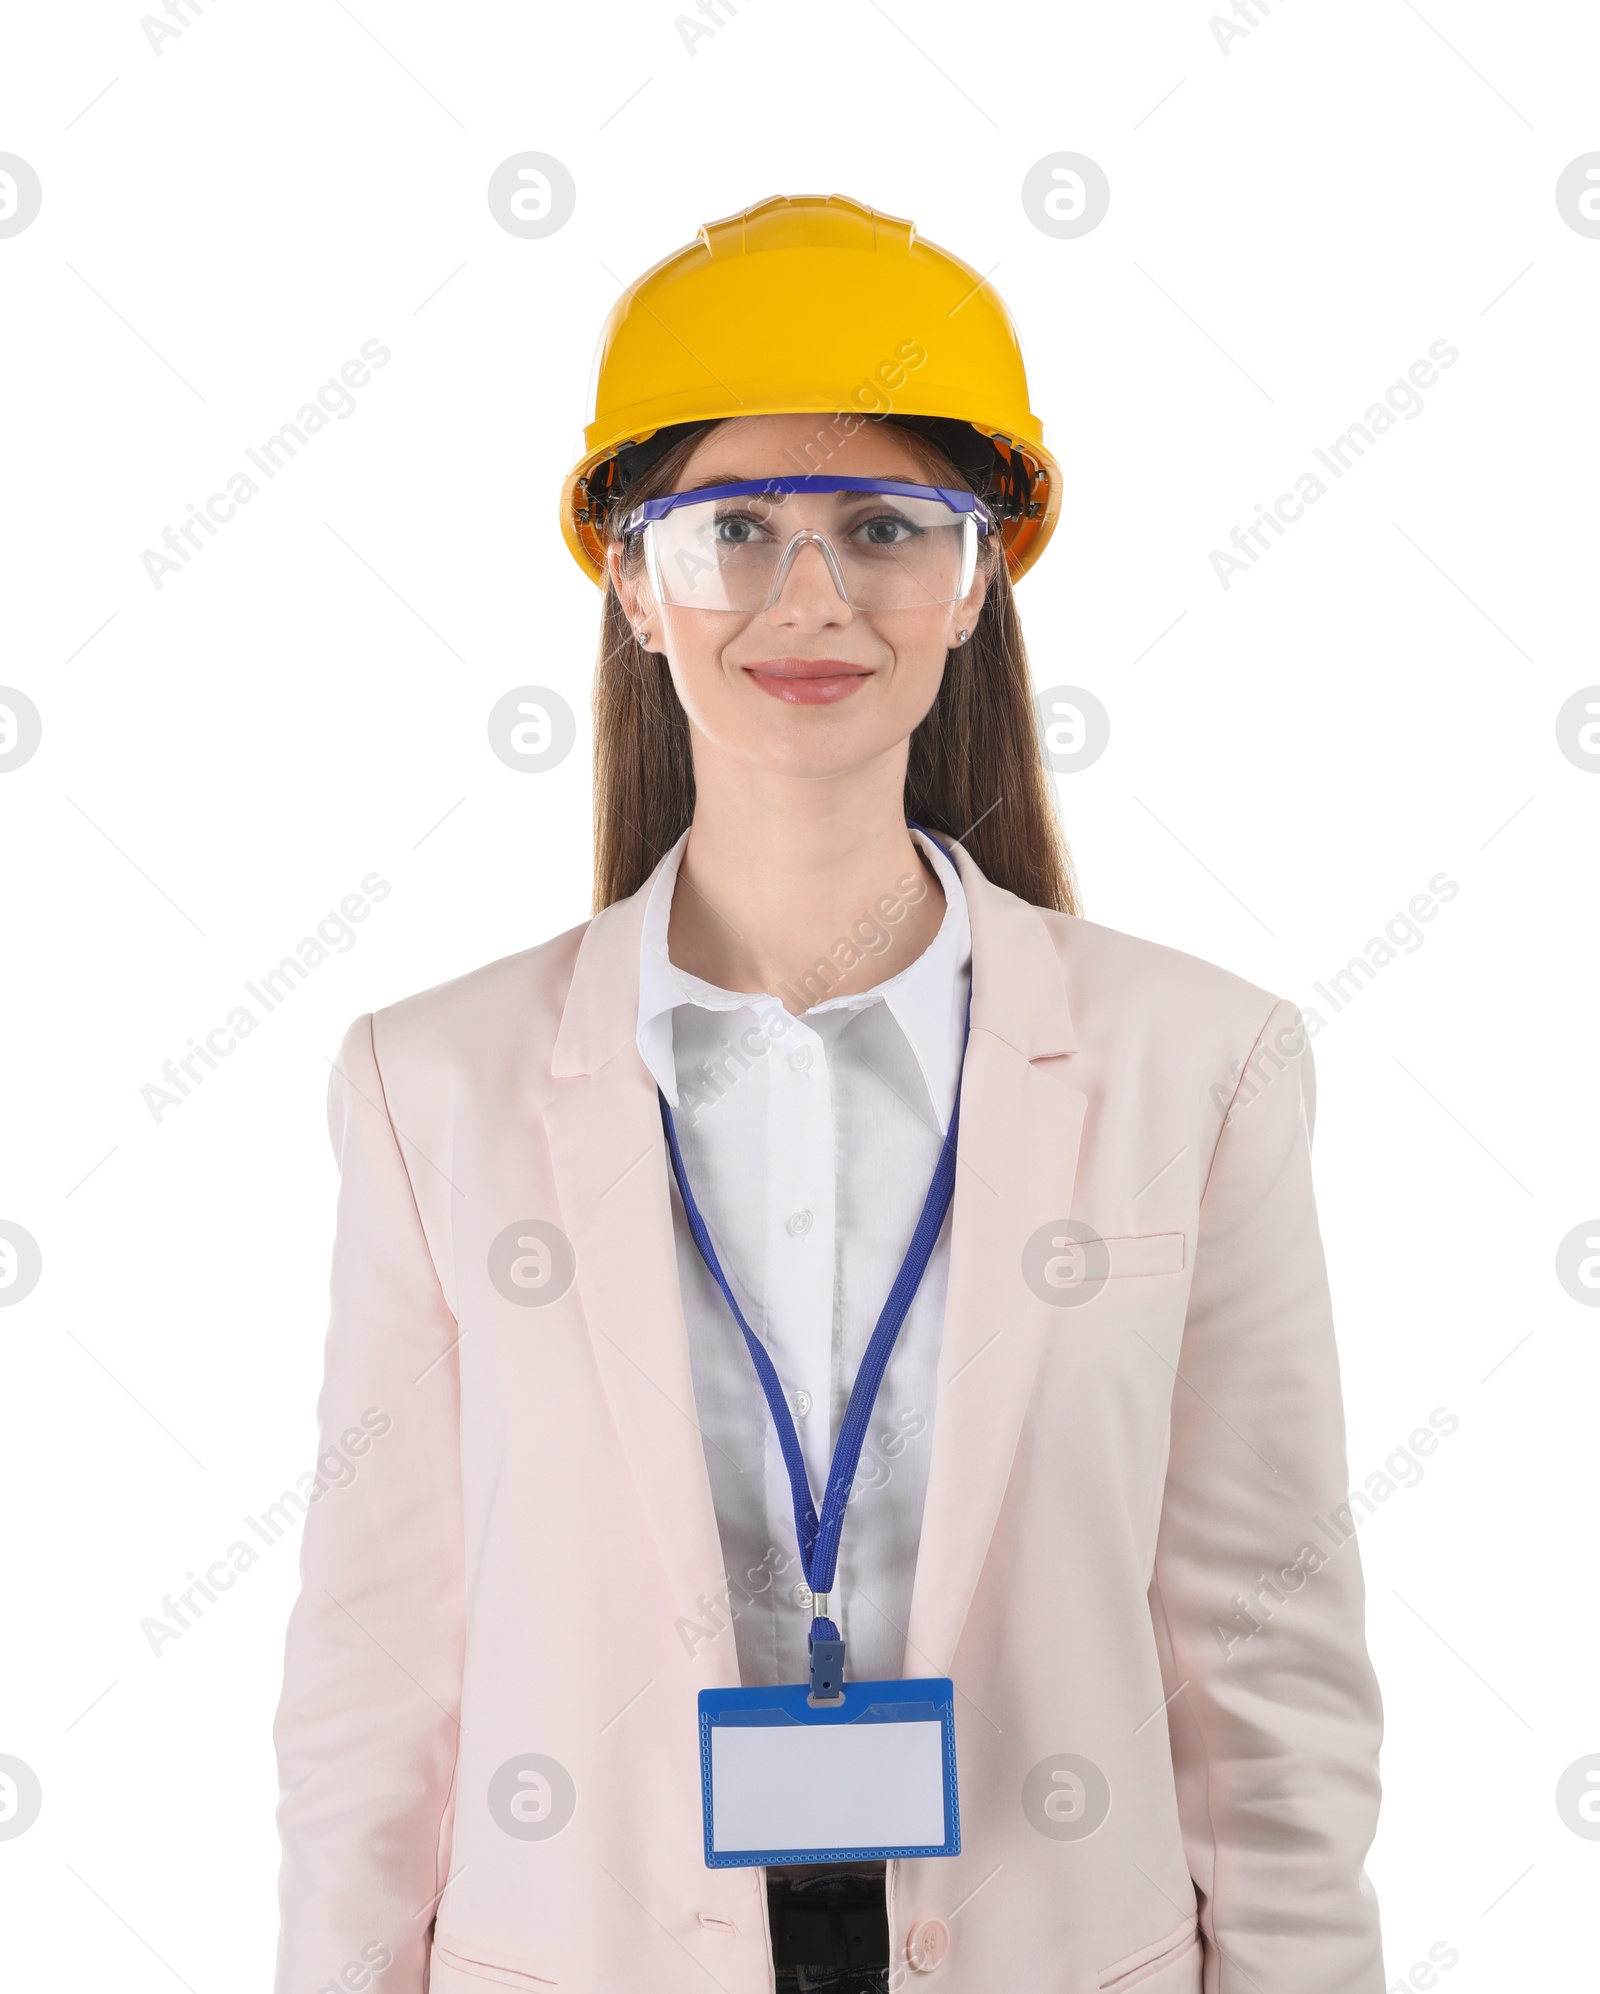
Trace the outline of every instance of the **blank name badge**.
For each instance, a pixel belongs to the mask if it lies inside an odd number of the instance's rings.
[[[846,1683],[839,1701],[813,1703],[808,1684],[701,1690],[699,1708],[706,1864],[721,1867],[952,1855],[960,1854],[952,1683],[947,1677]]]

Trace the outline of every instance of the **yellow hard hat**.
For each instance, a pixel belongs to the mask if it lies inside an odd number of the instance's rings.
[[[1059,517],[1062,479],[1030,404],[1017,332],[1002,300],[977,271],[949,252],[918,238],[913,225],[842,196],[773,196],[729,218],[701,226],[696,241],[664,258],[627,288],[608,316],[600,341],[583,455],[564,481],[561,503],[562,534],[581,567],[596,582],[604,581],[603,541],[597,529],[609,502],[639,466],[616,456],[623,448],[716,419],[784,413],[895,415],[942,443],[999,516],[1010,575],[1017,580],[1041,553]]]

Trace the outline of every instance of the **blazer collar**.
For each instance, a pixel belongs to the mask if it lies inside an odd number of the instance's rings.
[[[972,938],[972,1026],[1007,1043],[1028,1060],[1068,1054],[1077,1048],[1060,959],[1040,910],[989,881],[958,841],[946,840],[966,895]],[[656,879],[671,857],[668,853],[634,894],[611,905],[591,920],[581,943],[552,1056],[552,1075],[559,1080],[595,1073],[637,1039],[640,947],[647,904]]]
[[[1026,1059],[1048,1058],[1075,1052],[1078,1043],[1068,1004],[1062,964],[1041,910],[988,880],[958,842],[950,845],[969,901],[974,968],[972,1025],[1009,1044]]]

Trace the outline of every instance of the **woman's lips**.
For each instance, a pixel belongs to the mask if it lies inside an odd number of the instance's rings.
[[[869,668],[834,659],[808,660],[790,658],[771,660],[743,667],[750,678],[772,697],[793,704],[814,704],[835,703],[848,697],[872,675]]]

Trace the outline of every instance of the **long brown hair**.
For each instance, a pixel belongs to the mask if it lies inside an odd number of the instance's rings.
[[[998,557],[971,638],[948,652],[940,689],[930,710],[911,736],[905,790],[906,819],[960,841],[988,879],[1033,904],[1077,914],[1080,907],[1075,878],[1039,747],[1025,643],[1005,560]],[[696,800],[689,724],[672,682],[666,656],[640,648],[615,590],[607,581],[594,698],[595,911],[634,893],[691,822]],[[606,540],[630,507],[674,490],[705,429],[681,438],[629,486],[607,515]],[[930,440],[895,422],[937,485],[972,486]],[[637,536],[624,543],[624,567],[634,573],[643,562]]]

